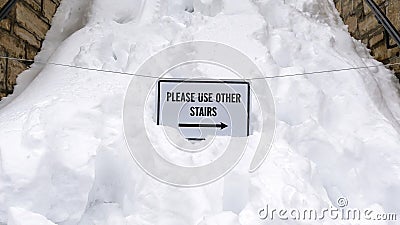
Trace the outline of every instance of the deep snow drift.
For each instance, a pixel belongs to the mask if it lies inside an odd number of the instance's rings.
[[[372,208],[379,212],[400,212],[400,114],[399,99],[392,73],[382,67],[371,69],[273,79],[268,80],[275,99],[277,122],[276,137],[269,155],[263,166],[252,175],[246,171],[250,159],[245,158],[226,178],[207,186],[190,189],[174,188],[160,183],[147,176],[132,160],[125,145],[121,115],[125,91],[132,77],[56,66],[35,64],[32,69],[20,76],[19,95],[1,102],[0,117],[0,224],[135,224],[186,225],[193,224],[212,225],[288,224],[323,223],[319,221],[264,221],[259,219],[258,211],[267,204],[279,208],[321,208],[336,204],[337,198],[346,197],[352,208]],[[361,43],[352,39],[340,19],[331,1],[323,0],[187,0],[183,1],[97,0],[91,1],[63,0],[41,52],[36,59],[85,67],[128,72],[134,72],[147,57],[172,44],[193,40],[212,40],[233,46],[248,55],[268,76],[372,65],[378,65]],[[328,221],[324,224],[388,224],[384,221]]]

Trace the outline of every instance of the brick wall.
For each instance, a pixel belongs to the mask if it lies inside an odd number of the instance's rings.
[[[373,56],[378,60],[386,64],[389,63],[400,63],[400,48],[396,47],[392,49],[387,49],[383,32],[384,32],[383,26],[379,24],[373,13],[364,0],[334,0],[336,7],[341,15],[345,24],[348,25],[348,29],[353,37],[362,41],[370,49]],[[397,29],[400,30],[400,0],[375,0],[375,1]],[[400,78],[400,66],[395,66],[391,68],[396,72],[396,76]],[[390,43],[395,46],[395,42],[391,39]]]
[[[19,0],[12,9],[7,17],[0,22],[0,55],[19,58],[33,59],[34,57],[40,49],[44,38],[49,28],[50,28],[51,20],[61,0]],[[14,85],[16,84],[16,77],[29,66],[29,64],[11,60],[0,59],[0,98],[12,93]],[[9,1],[7,0],[0,0],[0,9]]]

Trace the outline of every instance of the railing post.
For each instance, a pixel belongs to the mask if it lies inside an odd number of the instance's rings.
[[[365,0],[367,4],[371,9],[377,19],[384,27],[384,28],[389,35],[393,38],[399,47],[400,47],[400,35],[399,33],[391,22],[386,16],[375,2],[374,0]]]
[[[0,21],[6,17],[10,11],[13,6],[14,6],[17,1],[18,0],[9,0],[4,6],[1,10],[0,8]]]

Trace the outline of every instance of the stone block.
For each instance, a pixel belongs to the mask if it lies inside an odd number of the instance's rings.
[[[396,1],[390,1],[388,5],[386,14],[388,18],[396,28],[398,30],[400,30],[400,1],[398,0],[394,0]]]
[[[342,11],[342,4],[341,0],[335,0],[335,6],[336,8],[339,12],[340,14]]]
[[[61,2],[61,0],[53,0],[54,4],[55,2],[57,6],[59,6]]]
[[[22,3],[18,2],[16,5],[16,22],[27,30],[35,34],[39,39],[43,39],[45,36],[49,27],[49,25],[45,22],[37,15]]]
[[[17,25],[14,26],[14,31],[15,35],[24,40],[31,45],[37,48],[40,48],[41,44],[41,43],[35,36],[35,35]]]
[[[365,0],[363,2],[363,4],[364,14],[367,15],[373,12],[371,10],[370,8],[366,2]],[[386,1],[384,0],[374,0],[377,5],[380,6],[382,11],[385,12],[385,10],[383,6],[385,4],[382,4]]]
[[[380,25],[374,15],[368,15],[370,16],[366,16],[363,20],[359,21],[358,27],[359,27],[360,34],[363,35],[371,32],[378,28],[379,28]]]
[[[352,10],[354,11],[359,9],[362,8],[363,0],[353,0],[352,3]]]
[[[51,20],[55,13],[57,9],[57,4],[50,0],[43,0],[43,10],[44,16],[49,20],[47,21],[51,21]]]
[[[372,54],[375,58],[376,59],[379,61],[383,61],[387,59],[388,59],[388,51],[385,44],[383,42],[382,44],[377,46],[372,49]]]
[[[0,92],[0,100],[5,97],[8,95],[5,93]]]
[[[16,80],[17,76],[27,68],[26,65],[18,61],[13,60],[9,60],[8,63],[8,69],[7,84],[7,88],[8,92],[12,91],[16,83]]]
[[[4,31],[0,30],[0,47],[3,47],[8,53],[10,57],[14,57],[21,58],[25,57],[25,45],[22,41],[15,37]]]
[[[346,18],[345,23],[347,26],[348,24],[348,29],[350,33],[354,34],[358,27],[357,22],[358,21],[357,17],[354,16],[350,16]]]
[[[352,1],[350,0],[344,0],[342,3],[342,12],[344,16],[345,17],[353,14],[354,13],[353,8]]]
[[[32,60],[33,60],[39,50],[39,49],[29,45],[27,45],[26,48],[26,58]]]
[[[2,7],[9,1],[7,0],[0,0],[0,8],[4,8]]]
[[[388,54],[391,59],[395,59],[399,57],[400,55],[400,48],[398,47],[396,47],[388,50]]]
[[[28,5],[34,10],[38,12],[42,11],[41,10],[41,2],[36,0],[25,0],[25,4],[26,2],[27,4]]]
[[[11,31],[11,20],[8,18],[1,20],[0,23],[0,28],[2,28],[7,31]]]
[[[3,93],[7,92],[6,91],[6,59],[0,59],[0,94]],[[5,51],[1,50],[0,51],[0,55],[4,56],[5,55]]]
[[[375,35],[369,40],[369,46],[373,46],[372,47],[379,43],[384,41],[384,35],[383,33],[379,33]]]

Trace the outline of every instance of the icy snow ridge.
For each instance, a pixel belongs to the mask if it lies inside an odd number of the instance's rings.
[[[268,80],[276,100],[277,130],[275,143],[264,165],[254,175],[246,172],[251,158],[246,158],[225,179],[204,187],[191,189],[177,189],[157,182],[146,176],[131,160],[123,138],[121,116],[124,94],[131,77],[47,65],[43,68],[36,64],[30,72],[33,82],[19,80],[28,86],[0,110],[0,224],[22,224],[21,219],[34,220],[36,224],[147,224],[178,225],[199,224],[204,225],[263,224],[256,213],[267,204],[280,208],[322,208],[335,203],[339,197],[346,197],[353,208],[377,208],[383,212],[399,212],[400,192],[400,138],[398,123],[400,117],[399,100],[391,72],[383,68]],[[331,1],[321,0],[267,0],[247,1],[243,0],[121,1],[93,0],[86,4],[76,0],[63,0],[38,59],[85,67],[128,72],[134,72],[147,57],[171,44],[193,40],[210,40],[224,43],[241,50],[254,60],[267,76],[378,64],[360,44],[349,36]],[[304,224],[298,221],[273,221],[273,224]],[[326,224],[352,224],[348,221],[327,221]]]

